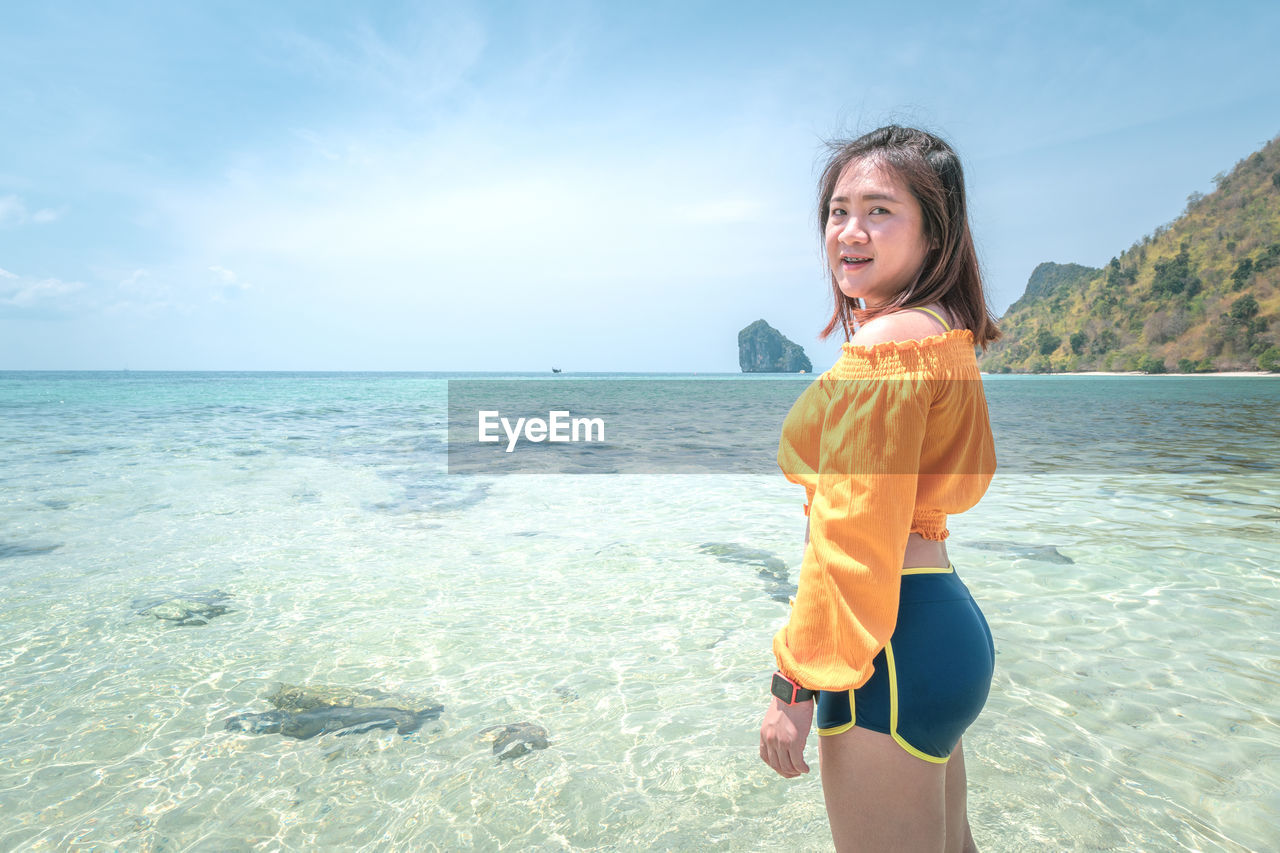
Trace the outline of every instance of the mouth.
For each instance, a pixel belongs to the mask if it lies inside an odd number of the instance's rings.
[[[841,255],[840,260],[841,264],[847,268],[870,263],[872,259],[866,256],[846,255]]]

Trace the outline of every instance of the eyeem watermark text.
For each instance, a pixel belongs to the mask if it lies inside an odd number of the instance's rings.
[[[536,443],[545,442],[604,442],[604,422],[602,418],[571,417],[569,411],[550,411],[548,419],[519,417],[513,425],[509,419],[501,416],[498,410],[481,410],[478,414],[478,441],[483,442],[499,442],[502,438],[498,431],[500,427],[507,440],[506,452],[512,452],[522,435],[525,440]]]

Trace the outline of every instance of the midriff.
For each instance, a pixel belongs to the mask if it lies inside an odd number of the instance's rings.
[[[944,541],[926,539],[918,533],[909,533],[909,535],[902,568],[928,567],[933,568],[944,568],[950,565]],[[809,541],[809,532],[807,520],[804,541],[807,548]]]
[[[944,568],[949,565],[949,559],[946,552],[945,541],[932,540],[926,539],[918,533],[910,533],[904,555],[903,568],[927,567]]]

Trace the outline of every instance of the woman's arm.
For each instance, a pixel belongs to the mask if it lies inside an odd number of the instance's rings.
[[[932,396],[930,383],[923,377],[897,377],[841,382],[826,412],[822,428],[816,491],[810,509],[807,543],[798,588],[788,623],[774,637],[774,650],[780,672],[801,686],[816,690],[842,690],[862,685],[873,671],[872,660],[885,644],[895,628],[901,567],[913,515],[921,449]]]

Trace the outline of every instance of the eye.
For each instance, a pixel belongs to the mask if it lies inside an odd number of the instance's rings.
[[[882,207],[875,207],[869,212],[873,215],[879,214],[881,213],[886,214],[890,212]]]
[[[845,210],[841,208],[833,208],[830,213],[830,217],[837,217],[842,216],[846,214]]]

